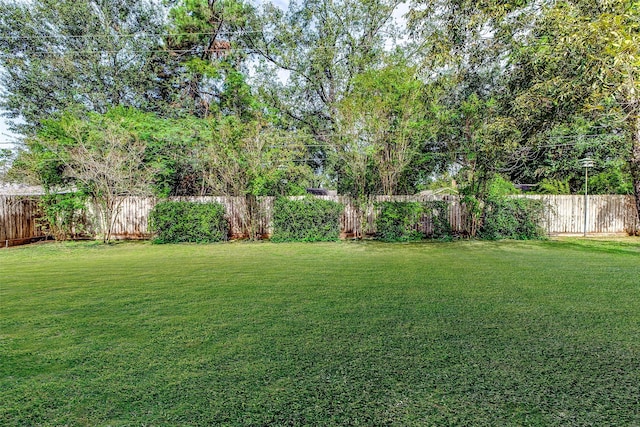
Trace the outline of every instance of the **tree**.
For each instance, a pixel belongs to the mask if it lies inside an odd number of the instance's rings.
[[[607,145],[618,149],[627,163],[632,180],[636,203],[640,217],[640,68],[640,5],[637,1],[615,0],[604,2],[595,2],[580,0],[553,1],[541,14],[529,36],[523,40],[521,48],[514,54],[513,67],[511,74],[511,109],[528,136],[532,138],[565,124],[577,115],[584,115],[597,123],[595,127],[604,128],[604,136],[609,136]],[[614,146],[620,141],[627,142],[622,146]]]
[[[349,159],[349,148],[355,148],[350,152],[368,155],[378,175],[382,193],[386,195],[396,194],[399,183],[407,168],[418,154],[423,145],[425,113],[422,96],[423,84],[418,80],[414,69],[402,64],[391,64],[378,69],[369,70],[354,78],[353,88],[337,106],[339,120],[337,127],[339,135],[347,134],[353,137],[336,138],[346,146],[332,145],[338,154],[347,156],[342,161],[347,164],[351,161],[359,162],[355,159]],[[355,194],[363,193],[365,189],[361,182]],[[353,176],[367,171],[363,170]]]
[[[428,155],[440,157],[439,166],[445,173],[454,172],[461,187],[468,213],[467,233],[474,235],[479,228],[484,200],[488,194],[489,183],[507,162],[511,153],[517,148],[520,142],[520,132],[514,120],[507,114],[502,97],[504,92],[502,75],[513,35],[511,31],[517,23],[524,22],[523,14],[514,14],[523,5],[522,1],[491,0],[480,2],[469,0],[421,0],[414,3],[409,18],[409,25],[414,37],[421,46],[418,52],[421,59],[422,72],[435,96],[429,112],[435,124],[435,152]]]
[[[176,107],[184,114],[192,114],[198,117],[206,117],[221,112],[246,113],[252,98],[244,79],[243,70],[247,54],[242,43],[242,36],[249,20],[254,14],[254,8],[241,0],[182,0],[169,10],[168,23],[170,32],[167,36],[165,42],[168,54],[160,72],[162,90],[175,111]]]
[[[329,142],[331,159],[338,182],[338,191],[352,195],[360,216],[360,224],[364,224],[365,207],[369,205],[371,195],[382,192],[387,195],[395,195],[401,180],[406,174],[408,166],[413,162],[423,148],[424,140],[425,109],[423,103],[423,84],[416,77],[415,70],[401,62],[396,64],[392,62],[379,68],[366,71],[354,77],[351,91],[343,96],[342,100],[336,104],[335,131]],[[366,232],[361,228],[355,230],[356,237],[360,237]]]
[[[9,168],[14,157],[14,151],[7,149],[0,149],[0,182],[2,182],[4,178],[6,173]]]
[[[147,145],[148,130],[153,127],[154,117],[129,108],[119,107],[108,111],[104,114],[90,113],[86,119],[70,113],[57,120],[44,121],[42,129],[32,143],[41,147],[39,151],[51,153],[46,159],[55,159],[62,167],[62,177],[67,188],[81,188],[91,197],[95,205],[104,242],[110,241],[115,220],[125,196],[145,196],[150,194],[154,171],[150,165],[145,163],[145,156]]]
[[[431,111],[435,125],[436,152],[432,154],[443,158],[439,163],[445,168],[456,172],[456,180],[467,211],[465,232],[474,237],[480,228],[483,215],[484,203],[489,195],[489,190],[491,182],[507,163],[513,151],[517,149],[520,142],[520,134],[513,119],[500,115],[500,105],[494,97],[488,96],[482,98],[476,93],[472,93],[465,98],[459,97],[454,88],[447,86],[447,79],[443,79],[440,83],[446,88],[440,91],[442,98],[433,104]]]
[[[256,221],[258,216],[257,196],[269,195],[299,194],[304,190],[301,186],[308,175],[309,168],[299,160],[304,156],[304,145],[301,140],[274,127],[263,117],[258,115],[253,120],[243,121],[234,116],[220,116],[201,122],[201,127],[198,132],[204,143],[201,159],[205,179],[212,194],[245,198],[245,227],[251,239],[258,238]]]
[[[629,172],[633,180],[637,203],[640,208],[640,161],[638,108],[638,32],[638,2],[629,0],[596,1],[578,0],[522,0],[516,1],[494,0],[479,2],[464,0],[421,0],[414,6],[411,19],[412,28],[425,44],[424,58],[427,70],[438,76],[448,76],[454,81],[452,94],[460,94],[464,100],[474,93],[482,100],[494,99],[497,103],[496,114],[516,124],[521,143],[512,153],[504,168],[516,177],[525,164],[530,165],[541,159],[555,158],[552,164],[576,169],[567,155],[582,155],[597,147],[596,141],[605,142],[607,150],[599,150],[604,162],[616,162],[616,153],[624,150]],[[579,138],[583,135],[593,139],[594,144],[576,143],[577,150],[552,150],[561,145],[556,138]],[[589,133],[561,134],[562,130],[576,120],[594,123]],[[619,135],[623,135],[628,143],[621,147]]]
[[[379,63],[385,50],[385,43],[393,39],[396,32],[392,14],[399,4],[400,0],[376,0],[363,2],[358,0],[303,0],[299,2],[292,1],[284,12],[271,4],[267,4],[244,38],[246,45],[262,59],[255,79],[262,100],[279,114],[280,125],[293,130],[306,129],[314,136],[315,142],[310,149],[311,164],[321,172],[326,154],[324,147],[335,135],[339,102],[351,91],[355,77]]]
[[[608,120],[590,113],[578,110],[568,117],[555,123],[550,123],[548,128],[526,135],[518,149],[511,157],[505,171],[515,182],[539,183],[538,190],[560,194],[584,193],[584,169],[579,161],[586,157],[594,158],[595,167],[590,172],[589,192],[604,194],[633,194],[626,156],[629,142],[619,130],[618,120]],[[523,132],[527,132],[526,119],[522,116],[518,123]],[[528,110],[534,113],[539,103]],[[597,180],[600,184],[592,186]]]
[[[151,1],[123,0],[116,1],[104,0],[40,0],[29,2],[2,0],[0,6],[0,63],[3,70],[0,83],[5,90],[0,105],[12,119],[21,118],[25,124],[14,123],[14,128],[31,134],[45,119],[69,109],[81,106],[84,110],[104,114],[110,108],[116,106],[130,106],[146,110],[155,109],[159,100],[156,71],[154,62],[161,53],[162,34],[165,27],[162,7]]]

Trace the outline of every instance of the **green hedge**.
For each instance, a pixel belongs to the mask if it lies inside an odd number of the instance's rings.
[[[166,201],[157,204],[150,213],[150,229],[156,233],[155,243],[168,243],[191,242],[201,243],[216,242],[228,240],[229,229],[227,220],[224,218],[225,210],[223,205],[218,203],[202,203]]]
[[[86,219],[86,205],[87,197],[84,193],[76,192],[77,193],[53,194],[43,195],[39,200],[39,204],[44,214],[40,225],[47,234],[53,235],[56,240],[64,240],[77,238],[87,234]]]
[[[428,201],[423,203],[419,202],[381,202],[376,205],[380,210],[376,220],[376,235],[378,239],[385,241],[417,241],[426,238],[431,238],[449,240],[453,237],[452,229],[448,219],[448,202],[444,201]],[[425,216],[429,218],[433,225],[432,233],[427,236],[416,228],[420,224]]]
[[[508,239],[526,240],[535,239],[541,239],[545,237],[545,233],[540,224],[544,214],[544,204],[539,200],[520,198],[501,198],[489,198],[485,203],[483,221],[479,236],[480,238],[489,240]]]
[[[453,237],[453,230],[449,218],[449,206],[450,202],[444,201],[428,201],[424,203],[425,213],[430,216],[431,221],[433,225],[433,230],[431,235],[426,237],[443,240],[451,240]]]
[[[337,241],[340,233],[340,219],[343,209],[341,204],[312,197],[306,197],[302,199],[277,198],[274,204],[273,219],[273,233],[271,240],[275,242],[296,241]]]
[[[376,205],[381,210],[376,218],[376,235],[378,239],[385,241],[415,241],[423,239],[423,234],[415,228],[418,223],[419,223],[424,209],[422,204],[418,202],[381,202]]]

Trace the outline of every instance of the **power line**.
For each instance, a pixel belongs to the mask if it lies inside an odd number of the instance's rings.
[[[106,33],[94,34],[71,35],[61,34],[50,35],[48,34],[26,35],[0,35],[0,40],[30,40],[53,39],[84,39],[113,38],[133,38],[145,36],[148,37],[159,37],[164,38],[171,37],[194,36],[225,36],[236,35],[259,34],[264,33],[264,31],[258,30],[236,30],[232,31],[206,32],[157,33],[144,32],[128,33],[124,34],[120,33],[104,34]]]
[[[215,48],[208,50],[203,49],[201,45],[190,49],[139,49],[131,50],[124,47],[121,49],[106,49],[84,50],[62,49],[58,52],[52,51],[38,51],[34,49],[28,54],[24,55],[22,59],[30,59],[30,57],[35,57],[58,56],[66,54],[84,55],[107,54],[144,54],[161,53],[177,55],[191,53],[199,54],[203,52],[222,56],[229,53],[236,52],[263,54],[264,50],[262,47],[245,47]],[[268,52],[270,56],[278,57],[292,54],[301,55],[301,50],[307,53],[314,51],[328,51],[335,50],[343,55],[358,52],[354,49],[346,52],[338,46],[317,46],[309,45],[295,51],[283,53]],[[371,48],[378,47],[383,48],[383,45],[358,45],[357,48]]]
[[[62,40],[69,39],[89,39],[93,40],[102,38],[117,39],[138,38],[142,36],[164,38],[172,37],[195,36],[214,36],[219,37],[249,35],[255,34],[266,35],[270,35],[275,37],[276,33],[272,31],[256,30],[243,30],[239,31],[202,32],[184,33],[147,33],[143,32],[126,34],[97,34],[71,35],[30,35],[26,36],[20,35],[0,35],[0,40],[24,40],[29,41],[47,39],[58,39]],[[346,37],[358,38],[357,37],[350,34],[343,34],[337,38],[340,39]],[[384,33],[380,32],[375,35],[381,35]]]

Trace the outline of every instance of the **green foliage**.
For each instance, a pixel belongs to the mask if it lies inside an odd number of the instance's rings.
[[[379,181],[377,192],[387,195],[398,194],[399,186],[403,178],[407,179],[410,164],[420,165],[417,158],[425,139],[425,112],[423,96],[424,86],[417,77],[417,70],[401,62],[397,63],[394,58],[390,58],[384,67],[364,72],[354,78],[352,91],[337,104],[336,112],[338,117],[335,127],[339,136],[332,144],[332,153],[338,164],[338,181],[352,181],[356,186],[349,191],[353,194],[373,194],[367,191],[368,183]],[[378,178],[372,180],[368,175]]]
[[[210,115],[219,113],[249,116],[255,101],[241,71],[246,56],[239,34],[243,32],[248,20],[253,16],[254,7],[242,0],[179,0],[173,2],[168,14],[168,22],[172,34],[166,37],[165,42],[168,48],[181,53],[167,59],[164,65],[168,72],[161,73],[165,91],[173,95],[173,102],[181,112],[201,118],[206,118]]]
[[[588,194],[633,194],[633,186],[631,176],[620,167],[612,167],[600,172],[589,176],[588,185]]]
[[[504,178],[502,175],[496,174],[494,178],[490,181],[489,186],[488,194],[491,196],[498,197],[516,194],[518,194],[520,190],[517,190],[512,182]]]
[[[273,215],[273,225],[274,229],[271,240],[275,242],[294,241],[338,241],[340,230],[340,219],[343,209],[342,204],[309,196],[302,199],[295,199],[279,198],[275,200]]]
[[[420,222],[424,208],[420,202],[382,202],[378,204],[380,211],[376,218],[376,226],[377,236],[380,240],[387,241],[416,241],[423,239],[423,233],[418,230],[417,226]]]
[[[56,240],[64,240],[77,238],[85,234],[86,230],[86,209],[87,195],[80,192],[75,193],[57,194],[48,194],[39,198],[39,204],[44,214],[41,225],[47,234],[54,236]]]
[[[14,154],[12,150],[6,149],[0,149],[0,180],[1,180],[4,173],[11,163],[14,157]]]
[[[537,186],[537,192],[543,194],[556,194],[554,195],[563,194],[570,194],[569,182],[555,179],[544,178]]]
[[[399,32],[393,22],[394,11],[400,6],[395,0],[339,0],[329,1],[303,0],[289,2],[285,12],[275,4],[266,2],[256,26],[260,29],[257,34],[269,34],[269,37],[248,35],[246,42],[262,59],[254,80],[267,105],[275,110],[284,126],[294,129],[307,129],[314,135],[314,143],[308,147],[309,157],[318,172],[327,173],[332,159],[327,159],[332,150],[327,150],[326,144],[342,137],[351,137],[343,133],[338,105],[354,89],[355,79],[362,73],[380,69],[385,51],[385,43],[391,41]],[[353,166],[349,162],[341,161],[335,171],[340,177]],[[351,194],[363,192],[364,185],[347,178],[353,184],[348,187]],[[273,78],[281,70],[286,70],[288,77],[285,81]],[[367,162],[357,164],[358,175],[362,176],[362,164]],[[384,98],[373,96],[371,98],[382,102]]]
[[[114,107],[104,114],[90,113],[84,117],[76,112],[69,111],[57,119],[47,119],[33,143],[42,148],[41,155],[45,158],[52,157],[60,167],[57,171],[60,178],[59,186],[82,188],[92,199],[96,207],[99,224],[105,243],[110,240],[115,218],[122,202],[122,196],[142,196],[151,194],[151,186],[154,176],[154,167],[146,162],[147,143],[156,129],[156,119],[154,115],[132,108],[124,107]],[[37,156],[32,164],[39,165]]]
[[[483,223],[479,233],[479,237],[490,240],[509,239],[524,240],[537,239],[541,239],[545,237],[545,233],[540,224],[544,211],[544,206],[543,201],[523,198],[515,198],[493,197],[485,201]]]
[[[150,109],[158,108],[159,98],[156,66],[160,60],[161,39],[155,35],[164,31],[165,12],[153,2],[133,0],[106,1],[66,0],[55,1],[39,0],[28,2],[0,0],[0,50],[1,84],[6,95],[0,99],[0,109],[6,110],[11,118],[18,119],[14,124],[16,128],[34,130],[46,119],[73,106],[100,113],[119,105]]]
[[[463,234],[469,237],[476,237],[481,219],[484,205],[480,199],[474,195],[462,193],[461,203],[464,209],[464,213]],[[467,190],[465,187],[463,190]]]
[[[377,238],[384,241],[418,241],[426,237],[443,240],[451,240],[453,236],[452,228],[448,219],[449,201],[428,201],[423,203],[417,202],[382,202],[378,204],[380,211],[376,219]],[[432,231],[426,235],[417,228],[424,221],[432,224]]]
[[[615,173],[623,177],[629,173],[624,158],[631,149],[629,140],[621,135],[613,118],[602,120],[589,119],[580,114],[575,114],[568,118],[569,123],[560,123],[541,133],[530,137],[528,142],[530,153],[526,162],[522,162],[516,167],[512,167],[510,173],[513,178],[525,183],[545,183],[538,190],[543,193],[552,194],[573,194],[584,190],[584,169],[581,165],[581,159],[588,157],[594,159],[595,167],[589,171],[589,179],[600,172]],[[597,190],[603,194],[609,193],[615,186],[604,185]],[[572,141],[566,145],[562,141]],[[630,175],[627,180],[632,181]]]
[[[206,181],[213,193],[234,196],[242,196],[285,195],[298,190],[299,183],[304,181],[309,170],[306,165],[298,161],[304,154],[304,146],[289,134],[271,125],[265,117],[259,115],[254,119],[246,121],[236,116],[220,116],[198,121],[201,127],[204,146],[201,155]]]
[[[432,226],[432,233],[427,237],[443,240],[451,240],[453,237],[453,231],[449,219],[449,206],[450,202],[444,201],[428,201],[423,204],[424,212],[430,219]]]
[[[228,239],[229,230],[227,221],[225,217],[225,210],[223,205],[218,203],[201,203],[165,201],[157,204],[150,213],[150,227],[156,234],[155,243],[173,243],[188,242],[203,243],[224,241]]]

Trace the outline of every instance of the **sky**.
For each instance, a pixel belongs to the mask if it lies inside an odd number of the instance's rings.
[[[14,147],[13,144],[9,144],[9,142],[15,141],[18,137],[9,131],[8,126],[4,117],[0,117],[0,149],[10,149]]]

